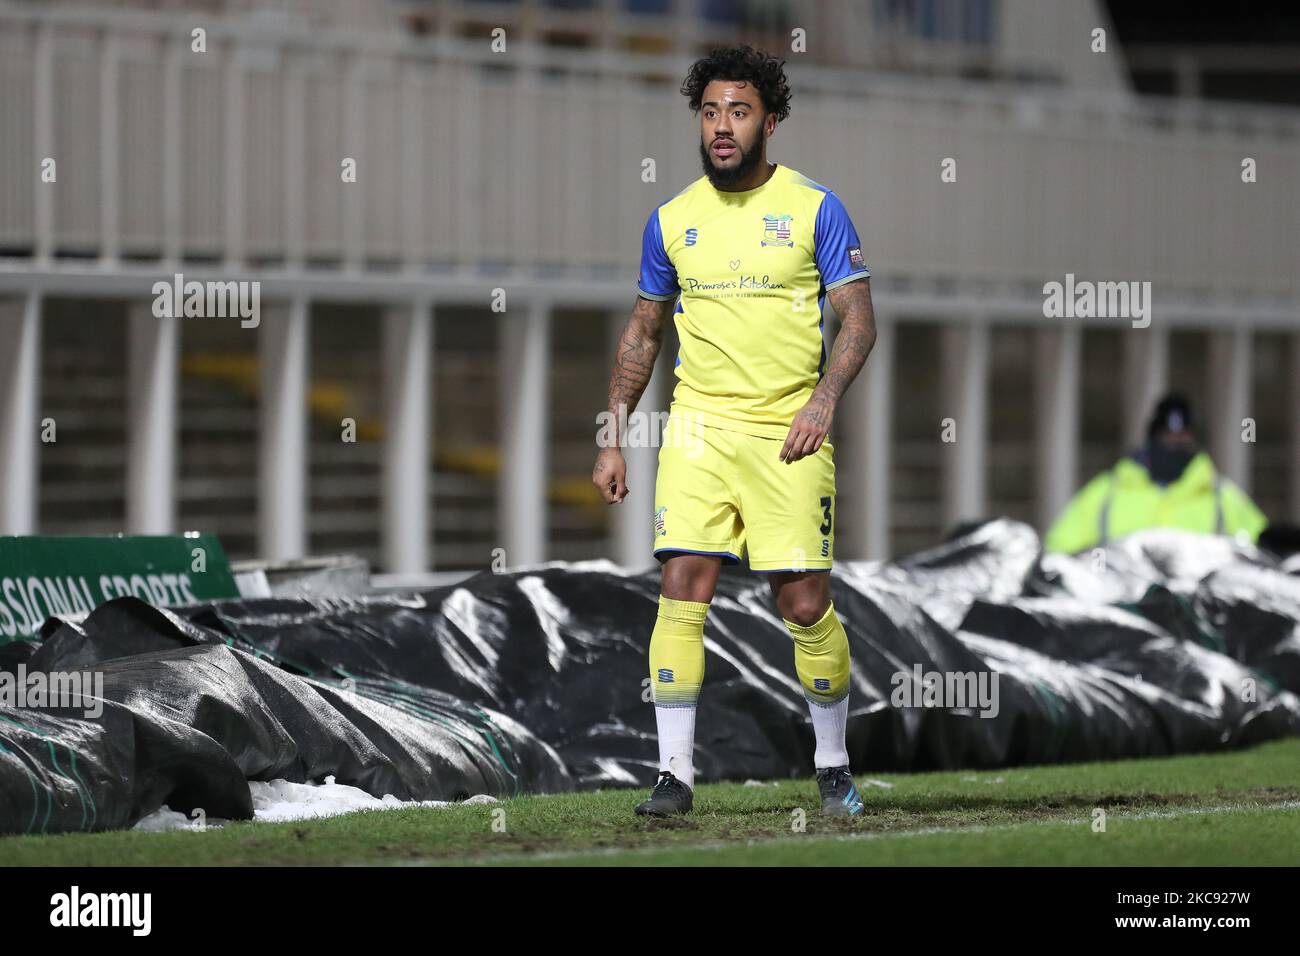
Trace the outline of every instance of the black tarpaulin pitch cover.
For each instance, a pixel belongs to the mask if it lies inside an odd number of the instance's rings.
[[[441,799],[651,783],[658,765],[646,659],[658,594],[658,571],[629,575],[598,563],[479,574],[457,585],[409,594],[346,599],[229,601],[164,612],[127,597],[102,606],[81,623],[49,621],[40,644],[0,646],[0,689],[23,673],[102,675],[102,713],[87,717],[84,705],[20,707],[0,694],[0,833],[125,828],[161,806],[242,820],[253,815],[247,780],[321,781],[327,775],[381,797]],[[929,551],[892,563],[844,563],[833,574],[833,599],[850,639],[853,664],[848,746],[855,771],[990,767],[1224,749],[1300,732],[1300,581],[1251,545],[1160,530],[1133,536],[1093,555],[1044,557],[1032,528],[999,519]],[[725,570],[706,625],[706,673],[697,722],[697,777],[702,780],[810,776],[814,744],[787,631],[760,575]],[[928,693],[946,683],[969,692],[963,707]]]

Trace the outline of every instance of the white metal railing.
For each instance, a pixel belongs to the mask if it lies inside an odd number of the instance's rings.
[[[129,530],[162,530],[173,520],[177,335],[147,317],[149,283],[182,266],[189,277],[264,281],[259,484],[261,551],[270,558],[301,555],[308,530],[304,461],[311,301],[326,299],[385,303],[386,413],[398,436],[385,447],[383,533],[390,570],[418,571],[427,564],[428,436],[428,362],[431,309],[450,302],[485,304],[487,287],[508,284],[514,296],[501,367],[504,450],[499,525],[511,564],[546,557],[547,390],[553,307],[601,306],[620,324],[631,296],[646,214],[697,174],[694,125],[675,89],[687,60],[521,47],[501,57],[456,41],[210,22],[207,54],[190,52],[191,17],[0,7],[0,342],[0,472],[0,531],[33,530],[43,295],[132,298],[131,445],[138,450],[127,483]],[[1052,514],[1073,484],[1078,442],[1079,329],[1042,319],[1042,284],[1070,273],[1098,280],[1151,280],[1162,311],[1149,336],[1126,335],[1126,388],[1144,395],[1168,380],[1168,327],[1182,322],[1223,331],[1210,338],[1216,455],[1235,478],[1249,473],[1249,450],[1232,438],[1250,404],[1251,328],[1300,329],[1298,111],[1178,104],[994,85],[976,88],[793,65],[794,114],[772,142],[772,157],[834,187],[855,217],[873,268],[883,335],[865,383],[849,392],[841,483],[859,556],[889,553],[892,404],[892,332],[899,322],[944,321],[945,406],[962,410],[964,441],[943,451],[945,519],[979,516],[988,500],[988,334],[992,321],[1036,322],[1041,328],[1037,497],[1041,514]],[[646,500],[637,500],[613,519],[617,557],[633,562],[645,554]],[[1300,423],[1292,415],[1292,507],[1300,511]],[[670,384],[658,375],[646,404],[662,409]],[[637,448],[634,468],[651,476],[654,453]],[[957,160],[957,183],[940,182],[940,161]],[[57,161],[57,184],[39,182],[44,158]],[[1244,157],[1257,161],[1259,182],[1240,181]],[[657,160],[656,183],[641,182],[644,158]],[[357,160],[357,182],[341,181],[343,159]]]
[[[418,42],[398,34],[268,32],[218,20],[209,24],[207,53],[190,52],[191,17],[37,11],[0,5],[0,246],[9,256],[157,259],[342,265],[353,269],[501,264],[552,274],[630,273],[646,212],[698,173],[692,123],[674,83],[645,84],[644,75],[681,76],[684,60],[529,48],[498,55],[439,39]],[[874,270],[899,280],[988,282],[1029,290],[1063,274],[1150,279],[1167,300],[1290,301],[1300,298],[1295,252],[1300,243],[1300,111],[1177,104],[1000,88],[977,90],[794,65],[795,111],[771,142],[774,157],[837,189],[859,222]],[[39,162],[57,162],[58,184],[39,183]],[[1258,163],[1258,183],[1242,183],[1240,164],[1247,157]],[[957,160],[957,183],[940,183],[940,161]],[[359,164],[356,183],[340,181],[345,157]],[[657,182],[641,182],[643,159],[657,160]]]

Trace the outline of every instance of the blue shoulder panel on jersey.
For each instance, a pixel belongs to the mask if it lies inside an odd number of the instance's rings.
[[[871,276],[863,258],[860,239],[842,202],[834,192],[809,181],[809,184],[824,191],[824,196],[817,213],[814,229],[814,254],[824,289],[829,290],[850,281]]]
[[[644,231],[638,292],[642,297],[657,301],[669,301],[680,295],[676,271],[666,252],[663,240],[658,206],[650,215]]]

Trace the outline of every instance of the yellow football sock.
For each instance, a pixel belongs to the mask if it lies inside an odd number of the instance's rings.
[[[809,701],[823,706],[835,703],[846,697],[849,691],[850,657],[847,636],[832,604],[817,623],[806,627],[784,620],[794,640],[795,668]]]
[[[657,706],[696,706],[703,678],[705,661],[703,633],[708,604],[670,599],[661,595],[656,621],[649,647],[650,674],[654,693],[654,701]]]

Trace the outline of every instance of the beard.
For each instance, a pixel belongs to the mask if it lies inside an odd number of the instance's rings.
[[[714,163],[709,148],[701,139],[700,146],[700,155],[705,174],[716,189],[730,189],[748,177],[757,167],[762,158],[762,152],[757,139],[746,148],[739,140],[734,140],[739,156],[739,162],[733,167],[719,169]]]

